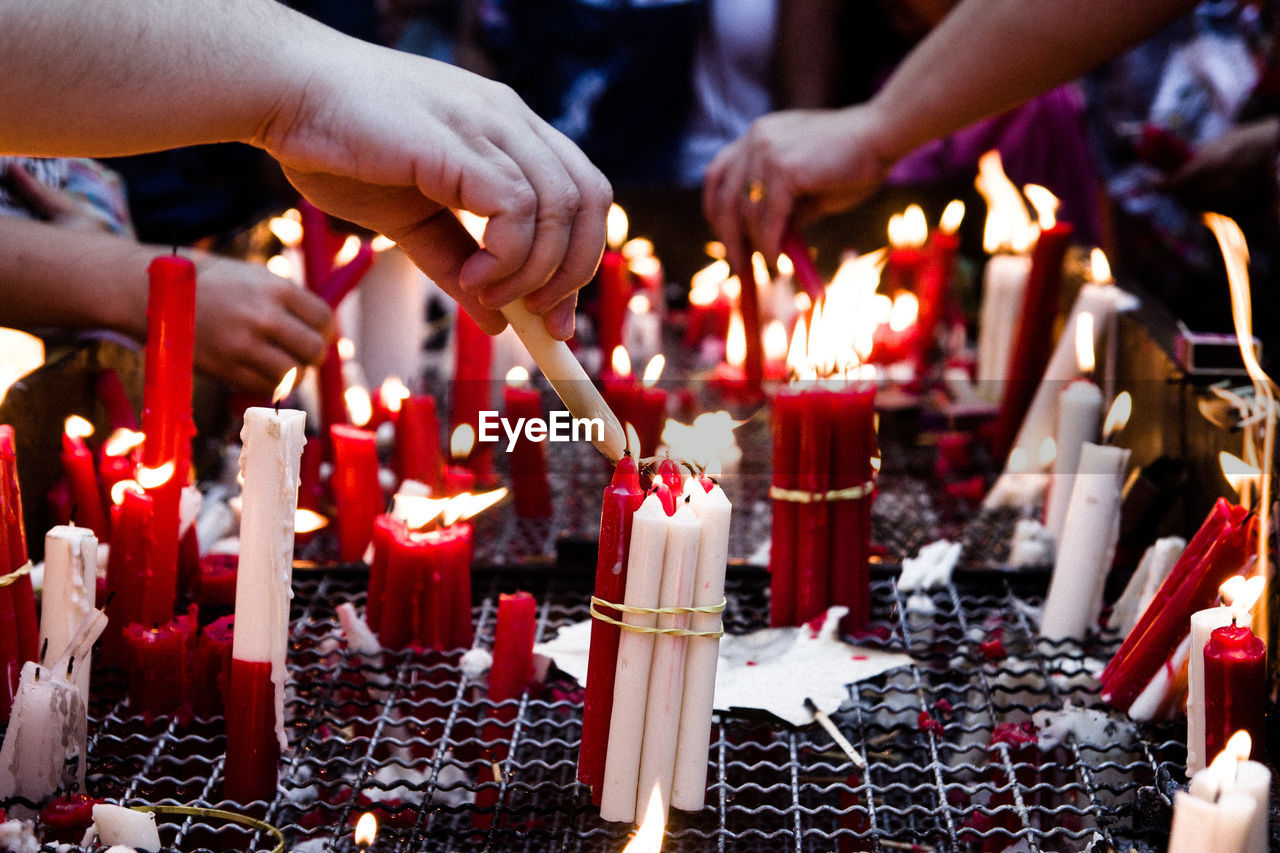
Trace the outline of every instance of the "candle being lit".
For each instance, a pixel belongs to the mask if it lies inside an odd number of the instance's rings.
[[[365,812],[359,818],[354,829],[353,840],[360,850],[366,849],[375,842],[377,834],[377,819],[371,812]]]
[[[1271,773],[1262,763],[1246,760],[1253,746],[1247,733],[1238,731],[1208,768],[1202,769],[1192,777],[1188,790],[1176,792],[1168,853],[1267,853]]]

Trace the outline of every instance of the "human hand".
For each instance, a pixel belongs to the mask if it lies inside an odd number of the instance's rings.
[[[1269,117],[1236,126],[1222,136],[1196,150],[1186,162],[1164,182],[1163,186],[1187,207],[1197,210],[1215,210],[1227,212],[1242,205],[1273,197],[1275,193],[1277,156],[1280,152],[1280,117]]]
[[[4,174],[6,182],[16,198],[41,220],[68,229],[91,232],[112,232],[111,225],[87,202],[73,194],[44,184],[28,171],[20,161],[11,159]]]
[[[332,312],[320,298],[257,265],[226,257],[198,254],[193,259],[197,267],[195,366],[252,393],[270,394],[289,368],[319,362],[336,332]]]
[[[576,291],[592,277],[604,246],[605,219],[612,195],[608,182],[572,143],[536,116],[509,88],[442,63],[344,39],[340,43],[316,39],[305,84],[296,98],[281,103],[254,140],[280,161],[291,182],[318,207],[386,235],[471,314],[485,331],[496,335],[506,324],[497,308],[518,298],[543,318],[549,332],[561,340],[572,336]],[[467,210],[489,219],[481,248],[459,224],[449,208]]]
[[[773,113],[756,120],[747,133],[721,151],[708,168],[703,189],[704,214],[725,245],[727,258],[735,271],[749,271],[751,251],[760,250],[770,262],[777,258],[784,232],[791,221],[798,222],[853,206],[875,192],[887,173],[892,161],[880,153],[885,149],[877,137],[878,122],[875,109],[870,103],[839,110],[792,110]]]

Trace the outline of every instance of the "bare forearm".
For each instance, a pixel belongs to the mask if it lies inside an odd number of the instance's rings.
[[[44,326],[71,328],[108,328],[142,339],[145,335],[145,315],[147,295],[147,266],[158,250],[117,235],[65,229],[46,223],[8,217],[0,222],[0,325],[27,329]]]
[[[1185,13],[1194,5],[1190,0],[1133,0],[1121,3],[1105,0],[965,0],[909,55],[871,103],[881,117],[881,155],[892,162],[924,142],[953,132],[980,118],[1000,112],[1054,86],[1077,77]]]
[[[0,151],[25,154],[105,156],[203,142],[253,139],[284,99],[300,98],[307,71],[306,45],[332,37],[330,31],[270,0],[96,0],[92,2],[33,0],[0,0],[0,103],[6,118],[0,125]]]

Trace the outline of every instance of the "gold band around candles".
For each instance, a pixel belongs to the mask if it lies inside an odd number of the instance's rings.
[[[129,807],[134,811],[147,812],[159,815],[178,815],[210,818],[242,825],[271,835],[278,842],[270,853],[283,853],[285,846],[285,839],[281,830],[266,822],[245,815],[218,809],[171,805],[154,805]]]
[[[11,572],[0,577],[0,588],[10,586],[22,577],[29,575],[33,569],[33,563],[29,560],[23,566]]]
[[[593,595],[591,599],[589,611],[591,616],[604,622],[635,633],[660,634],[669,636],[700,637],[718,639],[724,635],[723,623],[713,631],[696,631],[680,628],[658,628],[629,624],[616,619],[602,612],[599,608],[603,607],[635,615],[718,614],[725,610],[727,603],[726,598],[713,605],[684,607],[678,606],[647,608],[609,602]]]
[[[801,503],[808,503],[853,500],[857,500],[870,496],[874,488],[874,480],[868,480],[864,484],[823,492],[811,492],[802,490],[786,489],[776,486],[771,486],[769,493],[770,499]]]

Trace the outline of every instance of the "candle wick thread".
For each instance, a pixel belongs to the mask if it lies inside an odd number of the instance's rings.
[[[46,637],[42,644],[40,653],[40,657],[39,661],[42,665],[45,660],[47,654],[49,639]]]
[[[67,667],[66,672],[68,678],[72,675],[75,659],[74,654],[69,658]]]
[[[116,595],[117,590],[111,590],[108,594],[103,604],[102,608],[104,611],[109,608],[113,601]]]

